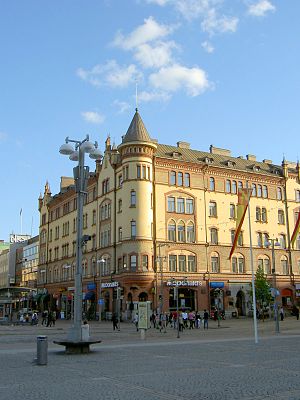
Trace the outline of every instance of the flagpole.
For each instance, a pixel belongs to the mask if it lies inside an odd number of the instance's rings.
[[[20,233],[22,236],[23,231],[22,224],[22,209],[21,207],[20,214],[20,227],[21,231]]]
[[[257,345],[258,341],[257,322],[256,307],[256,300],[255,285],[254,274],[253,255],[252,240],[251,225],[250,204],[250,195],[249,199],[248,208],[248,213],[249,231],[250,251],[250,258],[252,277],[252,286],[253,306],[253,312],[254,330],[255,342]],[[247,183],[247,187],[248,189],[248,185]]]

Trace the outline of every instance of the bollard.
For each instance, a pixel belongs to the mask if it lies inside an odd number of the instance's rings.
[[[48,341],[47,336],[37,336],[37,365],[47,365],[48,347]]]

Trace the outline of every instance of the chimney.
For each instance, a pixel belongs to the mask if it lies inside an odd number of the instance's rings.
[[[182,141],[178,141],[177,143],[177,147],[180,148],[186,149],[190,149],[190,143]]]
[[[246,155],[247,160],[250,161],[256,161],[256,156],[251,154],[247,154],[249,155]]]

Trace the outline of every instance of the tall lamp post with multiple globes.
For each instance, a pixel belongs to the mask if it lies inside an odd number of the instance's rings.
[[[85,153],[88,153],[90,158],[97,160],[102,160],[102,155],[98,148],[97,142],[93,143],[89,141],[89,135],[86,135],[86,137],[83,141],[70,139],[67,137],[64,144],[60,147],[59,152],[64,155],[68,155],[70,160],[79,163],[73,170],[75,185],[77,196],[77,226],[76,249],[76,263],[74,289],[74,314],[73,325],[70,332],[70,339],[76,341],[82,341],[82,331],[81,327],[82,323],[82,248],[91,237],[87,235],[82,235],[83,225],[83,211],[84,197],[87,192],[87,185],[89,174],[89,167],[84,165],[84,159]],[[70,143],[75,143],[75,150],[73,147]]]
[[[277,238],[275,239],[270,239],[270,238],[266,241],[266,245],[269,246],[271,245],[272,255],[272,273],[273,281],[272,283],[273,287],[271,293],[274,298],[274,311],[275,329],[275,333],[279,333],[280,329],[279,328],[279,313],[278,306],[277,297],[279,293],[277,287],[276,279],[275,260],[275,246],[280,248],[280,243],[279,243]]]

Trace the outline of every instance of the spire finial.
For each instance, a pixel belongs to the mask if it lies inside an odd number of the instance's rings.
[[[135,81],[136,91],[136,97],[135,95],[136,99],[136,111],[138,111],[138,81],[136,77]]]

